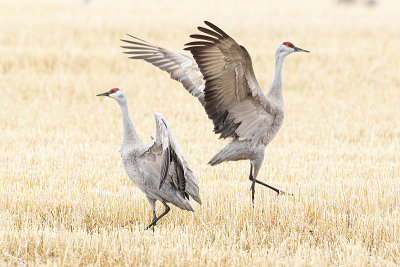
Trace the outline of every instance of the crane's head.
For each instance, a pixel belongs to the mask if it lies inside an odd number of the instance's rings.
[[[277,48],[276,52],[276,56],[281,55],[285,56],[294,52],[309,52],[309,51],[302,49],[293,45],[293,43],[289,42],[284,42]]]
[[[126,103],[126,98],[125,94],[121,89],[117,88],[113,88],[108,91],[104,93],[96,95],[99,96],[107,96],[113,98],[120,104]]]

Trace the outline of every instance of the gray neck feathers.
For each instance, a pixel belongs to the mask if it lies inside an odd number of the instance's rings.
[[[140,142],[140,140],[134,128],[133,124],[129,115],[128,108],[126,100],[125,103],[120,104],[121,112],[122,112],[123,124],[123,139],[122,143],[125,145],[126,144],[135,144],[136,142]]]
[[[273,98],[277,100],[281,100],[283,103],[282,88],[282,69],[284,60],[286,55],[277,54],[275,60],[275,71],[273,81],[270,89],[268,93],[268,96]]]

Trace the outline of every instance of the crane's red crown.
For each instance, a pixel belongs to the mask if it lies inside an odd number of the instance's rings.
[[[115,93],[115,92],[119,91],[119,88],[112,88],[109,92],[109,94]]]
[[[294,48],[294,45],[290,42],[285,42],[282,44],[288,47],[293,48]]]

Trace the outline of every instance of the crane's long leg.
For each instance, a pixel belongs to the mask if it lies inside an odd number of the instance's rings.
[[[156,220],[157,217],[156,214],[155,210],[153,210],[153,221]],[[154,234],[154,230],[156,229],[154,229],[156,225],[156,223],[154,223],[152,229]]]
[[[255,188],[255,184],[257,180],[255,179],[253,179],[252,170],[252,166],[251,164],[250,176],[249,178],[252,182],[251,188],[252,194],[251,199],[252,197],[252,203],[254,208],[254,200]]]
[[[156,200],[151,198],[150,197],[146,195],[147,198],[151,206],[153,213],[153,221],[157,218],[155,209],[156,205]],[[156,224],[154,224],[153,227],[153,234],[155,229]]]
[[[155,218],[144,230],[147,230],[152,226],[156,224],[158,220],[159,220],[170,211],[170,207],[163,201],[162,202],[165,208],[165,210],[160,216]]]
[[[273,190],[278,194],[287,194],[284,191],[280,190],[269,185],[265,183],[253,178],[253,165],[251,164],[250,172],[250,176],[249,177],[250,181],[252,181],[251,189],[252,193],[252,201],[254,205],[254,199],[255,187],[255,183],[257,183],[267,187]]]

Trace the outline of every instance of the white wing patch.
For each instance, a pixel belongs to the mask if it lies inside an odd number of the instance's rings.
[[[205,80],[196,62],[193,58],[186,55],[168,50],[151,44],[134,36],[127,34],[135,40],[122,40],[122,41],[131,45],[127,46],[123,46],[121,47],[128,50],[123,53],[129,54],[131,59],[142,59],[169,73],[171,78],[182,83],[182,84],[189,93],[198,98],[203,106],[203,98],[199,97],[202,93],[205,87]]]

